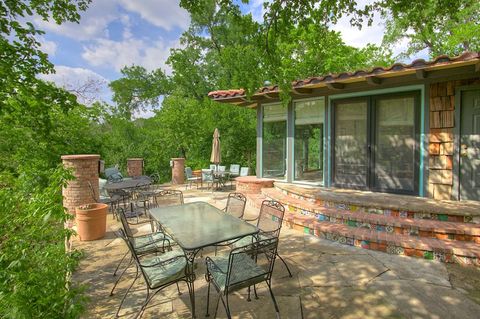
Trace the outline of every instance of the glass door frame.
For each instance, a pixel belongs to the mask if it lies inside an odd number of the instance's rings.
[[[330,143],[330,184],[332,187],[373,191],[391,193],[411,195],[420,195],[420,184],[419,180],[420,172],[421,147],[423,140],[421,133],[422,129],[421,108],[422,108],[421,97],[421,92],[417,90],[413,91],[403,91],[388,93],[373,94],[353,97],[331,99],[330,136],[331,134]],[[414,125],[415,139],[414,162],[414,190],[412,191],[374,187],[375,159],[376,145],[375,141],[377,108],[376,101],[384,98],[407,97],[414,96]],[[366,176],[366,187],[337,183],[335,181],[335,133],[336,105],[339,103],[356,103],[363,101],[367,103],[366,125],[367,129],[367,148],[366,161],[367,165]]]
[[[292,100],[291,107],[292,105],[291,119],[289,116],[289,121],[292,122],[290,135],[292,136],[293,146],[292,144],[290,155],[292,159],[291,167],[289,168],[292,172],[292,178],[291,182],[297,184],[303,185],[322,186],[326,185],[325,181],[327,177],[327,172],[328,166],[326,162],[327,158],[327,120],[328,102],[326,96],[319,96],[315,97],[296,99]],[[314,101],[316,100],[323,100],[324,104],[323,123],[323,139],[321,147],[323,154],[323,169],[322,167],[323,176],[322,181],[316,182],[307,181],[299,180],[295,179],[295,127],[295,104],[298,102],[303,102]]]
[[[259,145],[257,145],[257,151],[259,151],[260,156],[257,156],[257,160],[259,163],[258,167],[259,171],[257,174],[260,178],[266,178],[281,182],[288,182],[288,177],[289,171],[288,162],[287,158],[289,157],[289,122],[291,103],[286,108],[281,102],[262,103],[259,107],[257,114],[257,141]],[[264,115],[264,107],[272,105],[277,105],[282,108],[283,108],[286,114],[286,123],[285,148],[286,146],[285,153],[284,165],[285,169],[285,178],[281,179],[272,177],[264,177],[263,169],[263,165],[264,137],[263,135],[264,125],[263,119]],[[259,132],[262,138],[258,139]]]

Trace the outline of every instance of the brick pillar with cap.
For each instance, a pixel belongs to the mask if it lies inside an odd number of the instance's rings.
[[[127,160],[127,175],[131,177],[135,177],[143,175],[143,172],[144,162],[143,158],[130,158],[128,159]]]
[[[83,154],[79,155],[65,155],[61,156],[64,168],[71,169],[75,179],[68,182],[67,186],[63,188],[62,192],[63,196],[63,204],[70,214],[75,214],[75,207],[94,202],[98,202],[99,198],[99,165],[100,155],[92,154]],[[88,182],[90,182],[94,190],[95,194],[94,199],[90,188]]]
[[[171,159],[172,167],[172,184],[184,184],[185,182],[185,172],[184,174],[185,166],[185,158],[173,158]]]

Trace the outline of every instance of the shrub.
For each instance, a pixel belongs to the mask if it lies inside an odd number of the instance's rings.
[[[70,275],[78,264],[80,257],[80,252],[66,250],[66,243],[72,234],[71,230],[65,228],[64,224],[71,216],[67,214],[62,204],[61,188],[72,175],[59,167],[40,174],[20,168],[20,175],[14,179],[5,175],[0,176],[0,318],[78,318],[84,309],[85,299],[82,294],[83,288],[75,285],[71,282]]]

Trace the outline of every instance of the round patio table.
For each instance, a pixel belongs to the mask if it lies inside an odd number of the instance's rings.
[[[150,185],[152,182],[148,177],[145,177],[141,178],[137,178],[125,180],[123,180],[119,182],[112,182],[108,183],[103,187],[107,190],[113,190],[126,189]]]

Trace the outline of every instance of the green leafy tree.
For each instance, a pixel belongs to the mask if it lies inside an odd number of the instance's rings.
[[[63,225],[71,216],[66,213],[62,203],[61,189],[72,176],[58,165],[61,154],[90,152],[98,145],[91,126],[93,114],[85,107],[77,103],[75,96],[37,78],[37,74],[53,72],[53,67],[46,54],[42,52],[37,37],[44,32],[35,28],[31,21],[33,15],[60,23],[67,21],[79,22],[79,10],[85,10],[89,1],[59,0],[39,0],[25,1],[0,1],[0,141],[0,233],[0,318],[78,318],[84,308],[85,301],[80,288],[71,282],[71,274],[79,260],[78,252],[66,250],[65,243],[73,233]]]

